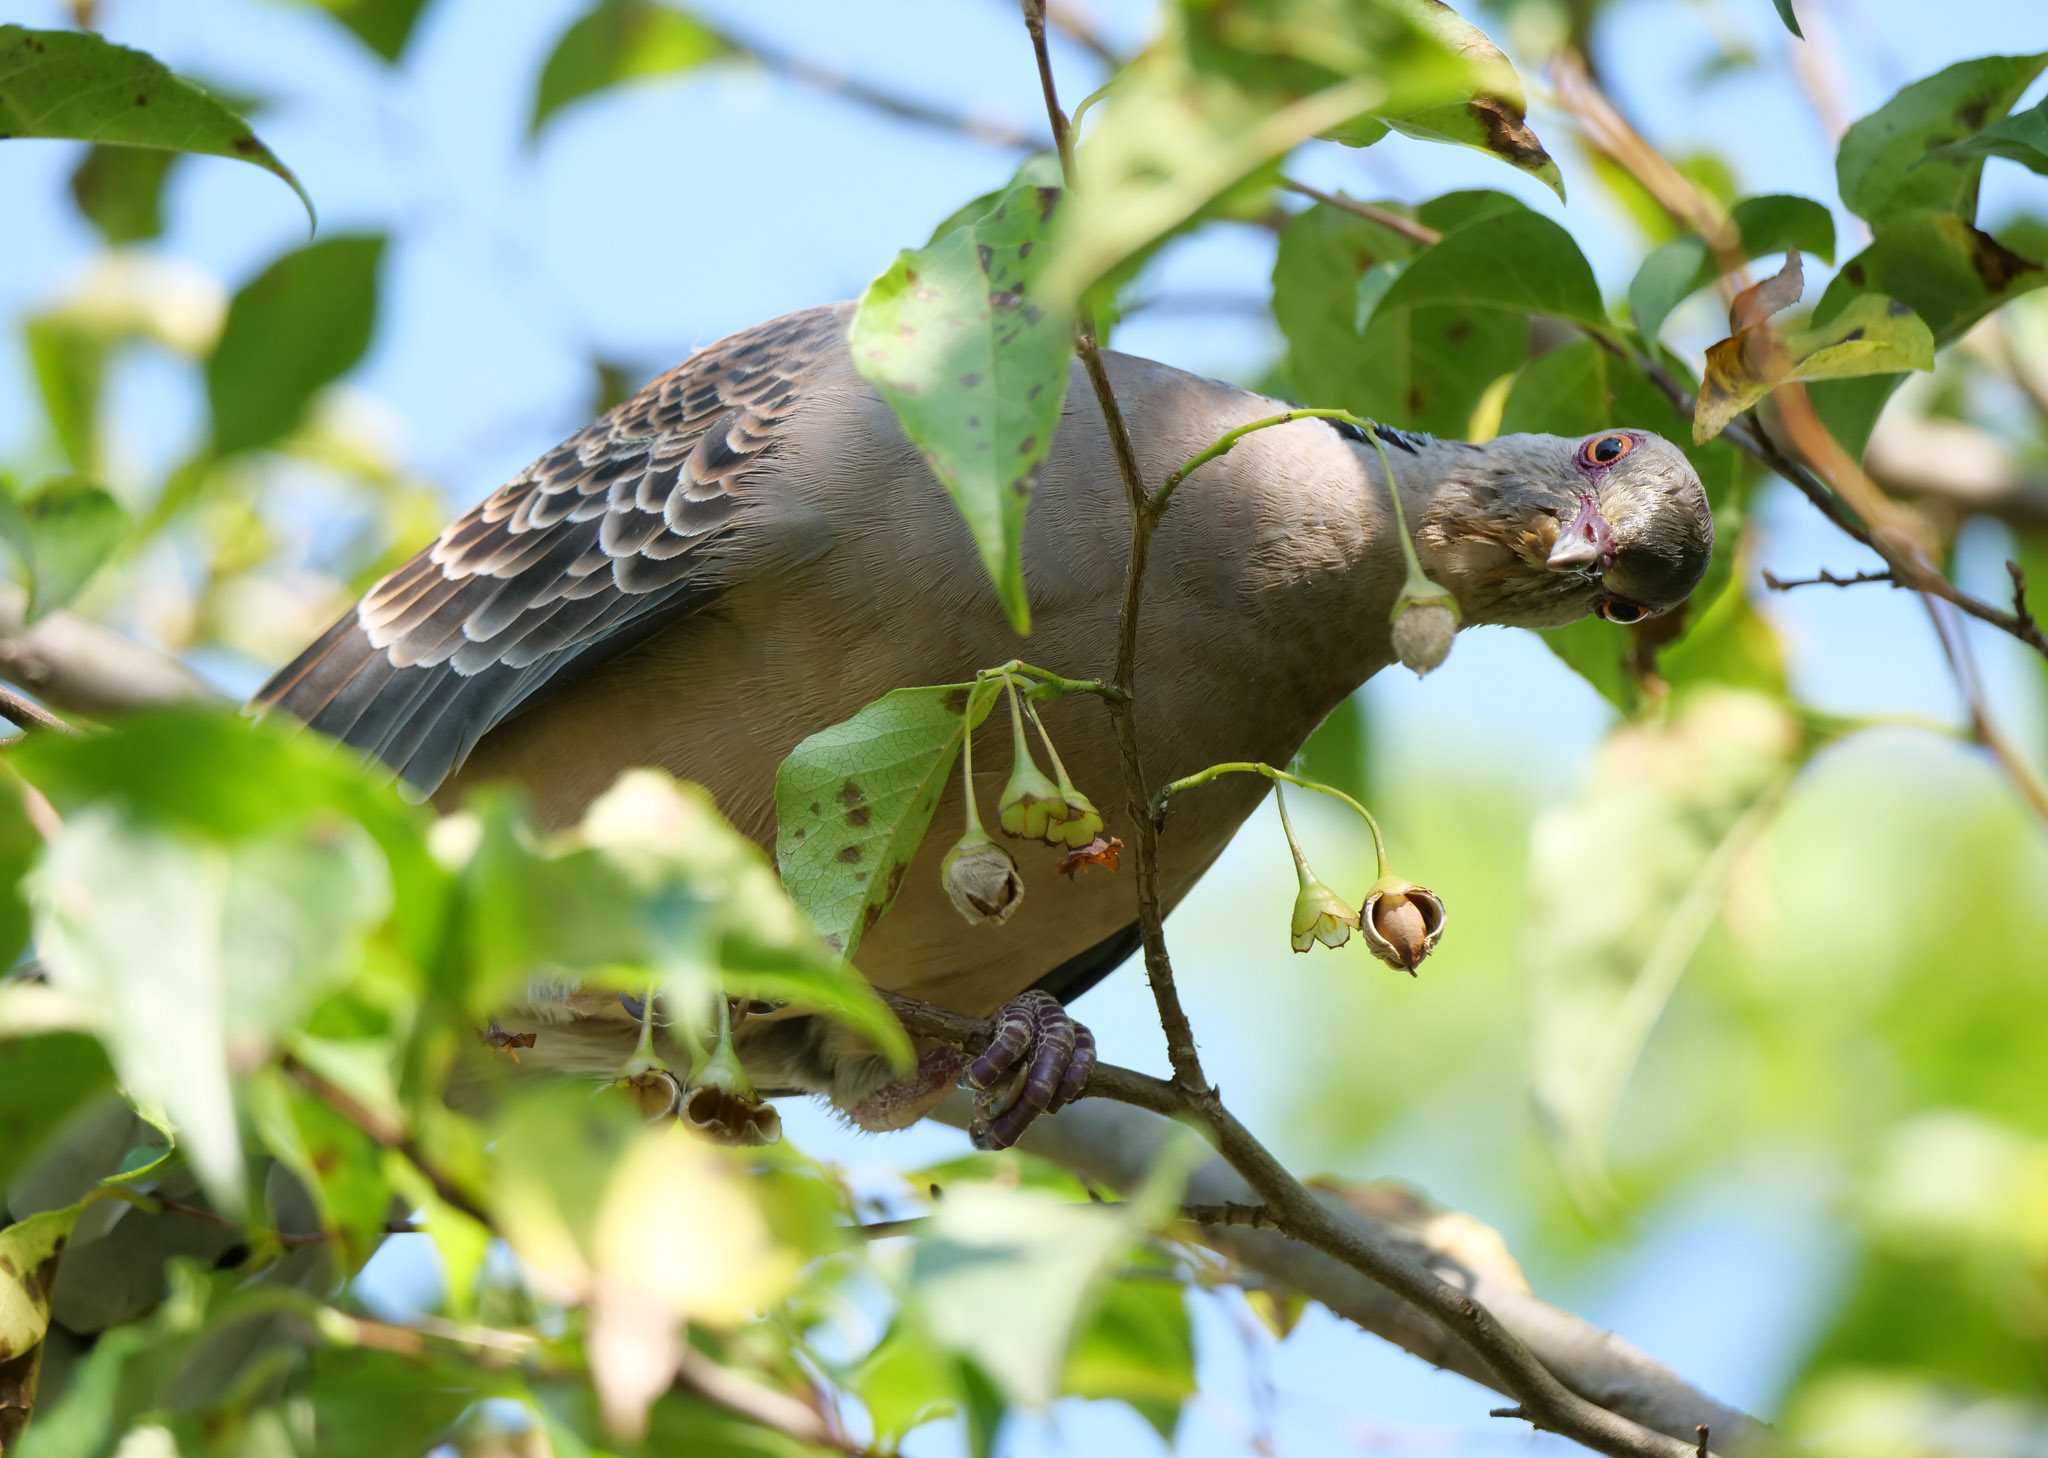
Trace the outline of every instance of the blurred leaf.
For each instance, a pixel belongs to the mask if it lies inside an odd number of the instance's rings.
[[[39,945],[54,984],[90,1001],[106,1019],[102,1031],[126,1089],[168,1114],[214,1199],[238,1209],[241,1171],[228,1068],[261,1060],[276,1035],[296,1022],[330,985],[355,973],[362,935],[385,918],[392,904],[393,865],[431,875],[405,816],[389,812],[365,773],[330,747],[247,729],[224,715],[183,711],[139,717],[102,735],[50,736],[17,752],[17,767],[61,806],[66,820],[33,881]],[[365,824],[383,832],[374,845]]]
[[[1417,255],[1382,297],[1373,316],[1375,322],[1398,311],[1425,305],[1459,305],[1552,315],[1606,329],[1608,320],[1592,271],[1569,233],[1551,220],[1533,212],[1519,211],[1500,214],[1446,233],[1441,242]]]
[[[72,469],[92,474],[99,467],[99,405],[110,343],[102,334],[58,313],[27,317],[23,323],[23,339],[51,433]]]
[[[104,1011],[103,1033],[129,1093],[164,1109],[213,1198],[239,1208],[239,1149],[230,1089],[230,1066],[248,1067],[329,988],[353,974],[361,937],[386,913],[389,893],[384,864],[360,829],[339,821],[312,822],[299,833],[258,838],[232,849],[141,828],[104,809],[72,814],[37,875],[39,943],[53,982],[92,1000]]]
[[[28,590],[25,620],[31,622],[70,603],[95,573],[115,553],[131,525],[127,513],[106,489],[82,479],[61,477],[42,483],[21,499],[0,491],[0,535],[24,573]]]
[[[234,295],[219,339],[206,363],[207,389],[213,424],[211,448],[224,456],[269,445],[299,425],[315,392],[350,371],[364,354],[373,335],[377,313],[377,279],[386,240],[380,235],[343,235],[322,240],[280,256]]]
[[[1288,342],[1287,370],[1291,387],[1302,399],[1456,438],[1466,435],[1474,406],[1491,383],[1516,368],[1527,355],[1526,322],[1497,310],[1453,305],[1376,313],[1369,288],[1391,286],[1418,247],[1397,233],[1342,209],[1320,203],[1293,216],[1282,229],[1273,272],[1273,313]],[[1431,220],[1467,205],[1483,211],[1498,194],[1455,194],[1424,207]]]
[[[474,1361],[422,1352],[402,1354],[327,1345],[313,1348],[302,1388],[309,1409],[320,1458],[396,1458],[407,1455],[457,1451],[442,1444],[462,1414],[477,1402],[518,1391],[516,1380]]]
[[[1344,698],[1307,740],[1298,757],[1297,771],[1307,778],[1337,787],[1368,804],[1376,798],[1372,791],[1372,744],[1374,739],[1369,708],[1363,693],[1354,693]]]
[[[1794,0],[1774,0],[1775,7],[1782,22],[1788,31],[1797,38],[1804,39],[1803,35],[1794,10]]]
[[[967,718],[978,728],[995,696],[960,684],[898,689],[869,704],[851,718],[806,737],[777,768],[777,866],[790,895],[817,926],[827,944],[851,959],[868,929],[886,912],[929,826],[957,759]]]
[[[179,153],[122,146],[93,145],[71,174],[69,186],[75,205],[110,247],[153,240],[163,233],[162,194],[172,166]]]
[[[1172,1214],[1195,1151],[1187,1140],[1163,1150],[1143,1188],[1124,1204],[1112,1207],[1074,1203],[1035,1192],[978,1183],[951,1188],[912,1250],[903,1297],[905,1310],[917,1329],[980,1369],[1017,1403],[1041,1407],[1058,1397],[1070,1347],[1099,1301],[1101,1279],[1147,1231]]]
[[[1185,1291],[1169,1270],[1158,1269],[1145,1276],[1125,1276],[1104,1283],[1091,1314],[1081,1325],[1069,1350],[1061,1384],[1065,1394],[1126,1402],[1150,1422],[1162,1439],[1171,1444],[1183,1404],[1197,1392],[1193,1333]]]
[[[314,222],[313,204],[296,177],[252,132],[243,118],[195,85],[176,76],[148,54],[109,43],[91,31],[41,31],[0,24],[0,136],[57,138],[223,156],[246,161],[273,173],[293,188]]]
[[[955,1414],[958,1409],[955,1363],[921,1335],[895,1322],[847,1379],[847,1388],[866,1407],[878,1444],[893,1445],[922,1424]]]
[[[591,803],[577,832],[583,841],[606,855],[646,899],[644,916],[658,956],[671,908],[695,903],[709,910],[707,948],[724,989],[733,996],[781,1003],[831,1016],[852,1028],[907,1071],[912,1054],[899,1025],[863,978],[826,947],[760,850],[723,820],[707,791],[649,770],[626,772],[613,788]]]
[[[1837,157],[1837,181],[1844,205],[1875,226],[1898,214],[1925,209],[1957,214],[1967,224],[1975,219],[1983,156],[1943,151],[1947,144],[1972,136],[2004,116],[2048,63],[2048,51],[2036,55],[1965,60],[1905,87],[1874,112],[1852,125],[1842,138]]]
[[[383,1149],[324,1100],[274,1069],[262,1069],[244,1086],[243,1095],[262,1145],[309,1191],[318,1207],[321,1226],[342,1276],[354,1274],[382,1242],[386,1223],[391,1218],[394,1191],[385,1176]]]
[[[1219,6],[1184,0],[1170,11],[1163,37],[1120,74],[1078,151],[1075,191],[1064,210],[1044,290],[1050,299],[1072,301],[1123,259],[1180,226],[1229,187],[1318,134],[1338,132],[1363,114],[1402,119],[1420,135],[1468,143],[1484,132],[1484,146],[1546,177],[1549,160],[1518,117],[1519,84],[1497,49],[1445,6],[1406,0],[1335,4],[1327,0],[1268,0],[1256,5]],[[1354,138],[1365,141],[1382,133],[1375,125]]]
[[[326,12],[356,36],[386,62],[395,62],[402,52],[429,0],[292,0],[298,4],[309,4]]]
[[[36,1214],[0,1230],[0,1362],[21,1356],[42,1341],[50,1320],[49,1300],[61,1256],[83,1207],[75,1205]]]
[[[2048,174],[2048,99],[2033,107],[1995,124],[1974,136],[1936,148],[1933,155],[1945,159],[1966,159],[1996,156],[2017,162],[2036,174]]]
[[[96,1039],[80,1033],[56,1033],[39,1036],[18,1036],[14,1030],[0,1024],[0,1208],[6,1204],[6,1191],[17,1173],[42,1149],[47,1140],[80,1110],[112,1086],[112,1070]]]
[[[518,1095],[496,1123],[496,1209],[502,1230],[539,1290],[557,1300],[588,1300],[592,1309],[587,1355],[608,1430],[635,1439],[645,1430],[649,1405],[674,1382],[684,1320],[719,1328],[742,1323],[787,1290],[797,1271],[796,1258],[773,1241],[733,1152],[716,1150],[675,1124],[646,1127],[622,1098],[595,1102],[587,1090],[559,1086]]]
[[[1735,417],[1788,380],[1817,380],[1882,374],[1905,369],[1932,370],[1934,362],[1934,338],[1926,323],[1905,304],[1876,294],[1863,294],[1823,324],[1782,331],[1765,322],[1753,325],[1709,348],[1694,421],[1694,440],[1713,440]]]
[[[1532,1075],[1537,1108],[1569,1189],[1581,1204],[1595,1209],[1609,1202],[1604,1150],[1627,1080],[1699,942],[1717,919],[1731,871],[1765,825],[1783,789],[1811,749],[1789,713],[1767,698],[1734,691],[1702,691],[1679,700],[1667,720],[1618,728],[1596,755],[1584,790],[1537,821],[1531,847],[1533,919],[1525,935],[1533,1009]]]
[[[679,75],[734,52],[733,44],[715,29],[679,7],[656,0],[599,0],[561,34],[546,60],[538,81],[527,131],[529,141],[535,139],[558,111],[574,102],[611,87]]]
[[[1056,165],[1028,162],[996,205],[918,251],[906,251],[864,292],[848,341],[857,370],[874,385],[964,517],[1013,629],[1028,634],[1031,619],[1020,550],[1030,495],[1062,414],[1073,348],[1070,318],[1040,300],[1039,282],[1051,253],[1044,245],[1060,202]]]
[[[1702,238],[1687,235],[1660,246],[1643,261],[1629,287],[1629,306],[1633,322],[1646,339],[1655,340],[1669,314],[1688,296],[1716,281],[1722,266]],[[1745,260],[1789,250],[1802,250],[1831,263],[1834,257],[1833,216],[1824,205],[1805,198],[1786,195],[1767,195],[1743,199],[1731,210]]]

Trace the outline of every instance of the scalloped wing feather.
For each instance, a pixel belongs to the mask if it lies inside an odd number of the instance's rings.
[[[259,711],[282,711],[387,763],[421,796],[433,793],[489,732],[546,690],[555,689],[714,598],[724,587],[705,548],[738,529],[761,468],[777,456],[808,376],[844,343],[845,310],[829,307],[783,316],[710,345],[556,448],[445,529],[432,545],[394,571],[254,697]]]

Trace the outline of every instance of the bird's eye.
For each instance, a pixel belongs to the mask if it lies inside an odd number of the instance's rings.
[[[1616,624],[1627,625],[1639,622],[1649,615],[1648,610],[1639,604],[1615,597],[1603,597],[1595,605],[1595,612],[1602,619]]]
[[[1633,448],[1634,442],[1632,437],[1623,433],[1610,433],[1593,438],[1581,446],[1580,457],[1582,463],[1588,466],[1609,466],[1626,456]]]

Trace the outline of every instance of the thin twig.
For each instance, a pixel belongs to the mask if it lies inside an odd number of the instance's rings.
[[[1806,586],[1825,585],[1836,587],[1848,587],[1868,583],[1886,583],[1895,586],[1901,585],[1890,571],[1858,571],[1846,576],[1839,575],[1823,567],[1814,577],[1782,579],[1766,569],[1761,574],[1763,583],[1770,591],[1785,592]]]
[[[11,685],[0,681],[0,713],[19,727],[25,734],[40,731],[72,733],[74,728],[58,715],[45,708]]]
[[[1444,237],[1441,232],[1389,208],[1352,199],[1341,194],[1332,194],[1292,178],[1282,178],[1279,185],[1282,189],[1302,195],[1329,206],[1351,213],[1396,233],[1423,247],[1432,247]]]
[[[162,1197],[151,1197],[155,1205],[163,1212],[197,1220],[226,1229],[241,1230],[246,1229],[240,1222],[208,1207]],[[286,1249],[323,1244],[333,1238],[331,1231],[291,1232],[274,1230],[260,1233]],[[424,1228],[411,1221],[395,1220],[383,1224],[380,1231],[385,1234],[418,1233]]]
[[[425,1177],[443,1202],[489,1229],[494,1227],[490,1215],[428,1156],[408,1130],[376,1113],[344,1090],[293,1057],[287,1056],[283,1061],[283,1070],[374,1142],[405,1157]]]
[[[1046,151],[1050,141],[1042,134],[995,119],[978,117],[880,87],[826,65],[797,56],[747,36],[728,35],[735,47],[759,62],[766,70],[824,94],[836,96],[904,122],[1009,150],[1031,152]]]
[[[1130,512],[1131,535],[1112,684],[1126,696],[1109,702],[1109,714],[1122,761],[1134,847],[1134,873],[1145,962],[1176,1080],[1190,1091],[1205,1087],[1192,1029],[1178,996],[1163,934],[1163,912],[1159,893],[1157,831],[1147,810],[1149,800],[1138,744],[1133,701],[1139,611],[1152,531],[1155,520],[1126,425],[1092,330],[1085,317],[1075,325],[1075,348],[1102,412]],[[1070,130],[1060,104],[1045,39],[1045,0],[1021,0],[1024,22],[1031,41],[1047,112],[1069,188],[1075,180]]]

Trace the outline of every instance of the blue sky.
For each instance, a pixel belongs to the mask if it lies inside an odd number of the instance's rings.
[[[615,95],[564,115],[533,151],[518,146],[539,61],[579,6],[575,0],[439,0],[395,73],[310,11],[250,0],[105,1],[109,33],[232,91],[288,96],[258,126],[316,197],[325,233],[383,227],[400,235],[384,276],[384,326],[353,384],[380,405],[401,457],[442,484],[451,508],[470,502],[583,422],[590,348],[653,373],[729,330],[798,306],[849,296],[960,202],[1007,177],[1013,155],[898,123],[753,71],[727,69]],[[1785,1379],[1813,1307],[1829,1286],[1823,1193],[1783,1170],[1766,1209],[1710,1191],[1671,1208],[1589,1278],[1574,1276],[1551,1294],[1646,1346],[1728,1401],[1764,1405]],[[1492,1397],[1321,1316],[1275,1352],[1245,1341],[1227,1302],[1199,1302],[1205,1387],[1180,1445],[1189,1454],[1243,1453],[1257,1426],[1260,1371],[1273,1383],[1279,1453],[1479,1454],[1553,1445],[1484,1417]],[[1703,92],[1670,83],[1710,51],[1710,22],[1744,34],[1768,57],[1787,44],[1767,0],[1643,0],[1623,7],[1602,60],[1618,96],[1668,150],[1710,147],[1737,161],[1744,191],[1833,196],[1831,152],[1784,70],[1732,77]],[[1511,769],[1534,801],[1568,794],[1609,713],[1534,637],[1498,631],[1469,635],[1427,684],[1391,675],[1369,687],[1384,774],[1431,773],[1461,757]],[[1021,29],[1007,0],[716,0],[700,10],[785,50],[956,108],[1035,126],[1039,99]],[[1919,608],[1902,594],[1805,592],[1765,604],[1787,635],[1802,692],[1827,709],[1956,717],[1956,704]],[[1301,160],[1299,175],[1361,196],[1423,197],[1459,186],[1502,187],[1566,220],[1610,294],[1623,289],[1641,245],[1563,140],[1566,124],[1539,108],[1533,119],[1565,163],[1571,206],[1490,159],[1395,138],[1362,154],[1326,147]],[[1964,57],[2048,45],[2048,24],[2035,0],[1832,0],[1826,10],[1848,114],[1861,115],[1903,82]],[[305,237],[304,217],[286,189],[252,168],[207,161],[177,172],[162,251],[236,283]],[[95,248],[61,195],[73,151],[51,143],[0,146],[0,318],[46,304]],[[1197,1022],[1251,1125],[1270,1129],[1290,1094],[1273,1049],[1232,1019],[1233,948],[1184,957]],[[1119,347],[1229,378],[1256,376],[1277,343],[1266,325],[1226,312],[1140,316],[1119,335]],[[145,358],[122,371],[116,405],[140,466],[174,460],[203,430],[204,393],[182,369]],[[1269,279],[1273,241],[1249,229],[1216,229],[1169,251],[1145,292],[1258,298]],[[886,1172],[958,1148],[959,1137],[938,1129],[857,1141],[815,1110],[790,1109],[789,1134],[815,1152]],[[1156,1069],[1163,1060],[1143,981],[1127,971],[1081,1006],[1113,1060]],[[1769,567],[1787,573],[1870,565],[1795,497],[1768,498]],[[1157,1449],[1138,1420],[1073,1403],[1014,1437],[1011,1453]],[[2023,743],[2048,743],[2034,675],[2004,639],[1976,634],[1998,711]],[[1375,1150],[1347,1174],[1400,1170],[1442,1190],[1462,1181],[1456,1136]],[[12,336],[0,341],[0,460],[36,449],[24,361]],[[2045,203],[2040,179],[1993,162],[1984,188],[1987,217]],[[1153,8],[1136,0],[1091,3],[1119,44],[1141,39]],[[1995,596],[2000,543],[1989,533],[1964,552],[1965,578]],[[1101,79],[1087,55],[1063,46],[1056,55],[1070,102]],[[0,4],[0,16],[30,24],[64,24],[57,0]],[[395,1292],[416,1275],[397,1241],[384,1279]],[[933,1458],[958,1448],[943,1430],[911,1448]],[[1679,322],[1706,340],[1713,319],[1699,306]],[[1242,846],[1223,869],[1250,873]],[[253,664],[223,682],[248,688]],[[1858,234],[1841,218],[1844,255]]]

